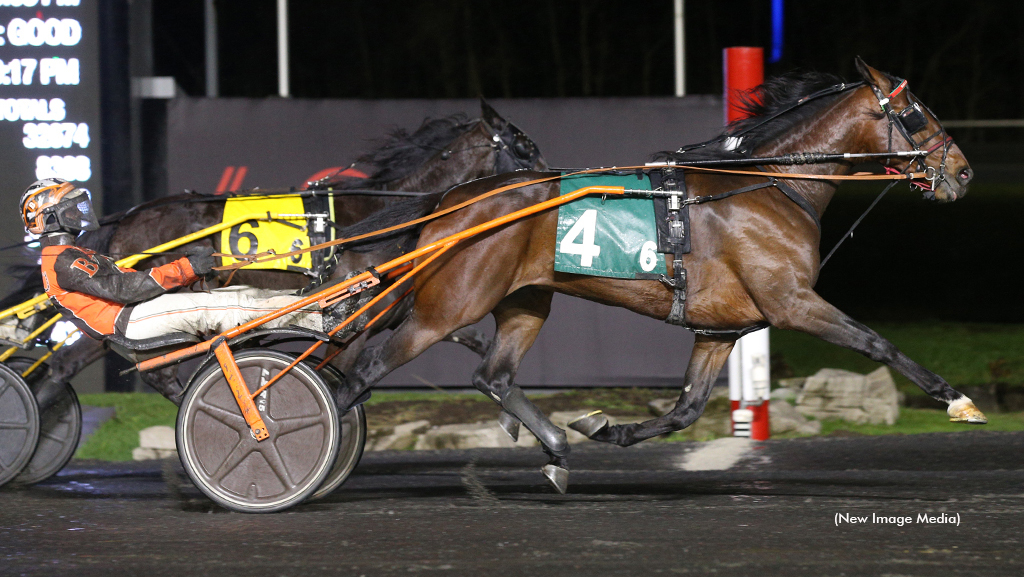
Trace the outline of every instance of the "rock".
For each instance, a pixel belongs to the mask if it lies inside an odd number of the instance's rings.
[[[160,459],[177,456],[174,429],[168,426],[154,426],[139,431],[140,446],[134,449],[132,453],[133,459],[138,461],[145,460]]]
[[[662,399],[657,399],[650,401],[647,405],[652,415],[659,417],[664,415],[671,411],[676,405],[678,399],[672,398],[664,398]]]
[[[132,450],[132,459],[138,461],[147,460],[162,459],[172,457],[177,458],[177,454],[176,450],[153,449],[138,447]]]
[[[406,423],[395,426],[393,430],[395,435],[412,435],[421,434],[427,431],[430,427],[430,422],[426,420],[418,420],[408,423]]]
[[[177,445],[174,444],[174,429],[168,426],[160,425],[144,428],[138,432],[138,447],[132,450],[131,457],[137,461],[145,461],[153,459],[164,459],[178,456]]]
[[[808,421],[795,407],[784,401],[772,401],[769,405],[769,421],[772,435],[793,432],[804,434],[819,434],[821,430],[821,423],[818,421]]]
[[[770,396],[770,400],[774,402],[795,402],[798,395],[798,391],[790,388],[778,388],[771,391]]]
[[[839,419],[859,424],[894,424],[899,416],[900,397],[891,375],[886,367],[882,367],[867,375],[862,375],[848,371],[836,369],[823,369],[814,375],[806,379],[796,399],[796,409],[801,415],[824,419]]]
[[[795,391],[799,391],[803,387],[806,377],[801,377],[797,378],[790,378],[778,379],[777,384],[778,382],[779,387],[785,389],[790,389]]]
[[[391,429],[375,430],[368,432],[366,450],[374,451],[389,450],[407,450],[412,448],[418,443],[420,435],[430,429],[430,423],[426,420],[419,420],[398,425]]]
[[[175,435],[175,431],[172,427],[166,426],[154,426],[139,431],[140,447],[145,448],[172,450],[176,450]]]
[[[484,423],[447,425],[431,428],[417,438],[414,448],[418,450],[458,449],[489,448],[506,448],[530,446],[536,445],[536,441],[532,434],[524,434],[525,430],[520,433],[519,441],[515,442],[502,430],[496,421],[489,421]]]

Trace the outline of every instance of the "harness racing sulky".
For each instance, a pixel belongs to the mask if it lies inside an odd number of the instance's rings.
[[[148,251],[110,247],[110,252],[146,255],[184,248],[194,269],[175,287],[203,274],[202,258],[220,257],[222,266],[210,266],[224,285],[236,279],[260,290],[297,287],[266,286],[249,280],[262,274],[303,276],[287,270],[254,273],[252,269],[317,253],[335,266],[274,310],[254,312],[230,326],[130,338],[130,330],[92,331],[143,375],[161,375],[157,389],[180,405],[176,426],[177,451],[187,475],[207,497],[231,511],[277,512],[333,490],[352,472],[362,441],[341,449],[350,435],[342,422],[361,411],[373,385],[435,343],[467,329],[491,313],[497,324],[493,340],[463,332],[483,356],[471,383],[499,406],[501,427],[515,439],[524,425],[540,442],[548,460],[541,473],[560,494],[568,491],[569,449],[565,431],[555,426],[514,383],[517,369],[548,316],[554,291],[620,307],[694,331],[696,340],[678,403],[668,414],[639,424],[614,425],[598,410],[568,424],[592,440],[624,446],[687,427],[700,416],[726,358],[740,335],[769,326],[802,331],[889,365],[947,406],[952,421],[983,424],[987,419],[966,396],[818,296],[813,289],[820,270],[821,217],[841,181],[872,181],[907,182],[930,199],[948,203],[963,196],[974,173],[933,113],[911,93],[906,82],[856,61],[862,80],[849,84],[829,75],[805,73],[771,79],[748,97],[749,118],[733,123],[716,139],[658,154],[644,165],[548,171],[535,146],[511,124],[485,119],[485,152],[499,159],[484,174],[468,175],[415,198],[394,197],[332,232],[333,237],[293,249],[238,252],[214,239],[187,235]],[[651,234],[630,245],[629,270],[593,270],[595,259],[614,251],[593,241],[605,213],[624,201],[642,203],[655,216]],[[15,409],[26,416],[16,458],[27,464],[39,434],[40,408],[58,407],[56,399],[36,404],[42,390],[27,383],[46,357],[26,368],[9,354],[0,373],[4,377],[3,415]],[[24,319],[43,315],[44,295],[3,312]],[[203,361],[184,384],[168,383],[181,362],[198,358]],[[459,154],[459,146],[432,148],[430,158],[443,163]],[[244,221],[316,220],[309,215],[267,214]],[[32,343],[56,321],[56,315],[30,329],[22,343]],[[851,173],[854,165],[881,163],[884,173]],[[562,219],[560,209],[586,201],[589,208]],[[366,337],[392,327],[381,344],[365,347]],[[282,344],[310,343],[300,354],[284,352]],[[0,470],[0,484],[17,476],[14,465]],[[146,210],[181,206],[170,199]],[[340,266],[338,255],[353,255],[351,264]],[[148,299],[129,312],[129,324]],[[321,191],[315,183],[306,193],[315,198]],[[55,359],[64,346],[53,342]],[[190,248],[200,237],[205,248]],[[319,327],[305,321],[315,314]]]

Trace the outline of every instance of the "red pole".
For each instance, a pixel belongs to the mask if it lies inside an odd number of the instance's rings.
[[[730,370],[745,371],[740,378],[731,377],[739,386],[731,386],[730,395],[734,436],[747,436],[754,440],[765,440],[770,437],[769,414],[769,400],[765,398],[744,398],[752,392],[744,384],[745,380],[768,379],[766,362],[760,369],[765,375],[754,375],[756,369],[748,366],[752,357],[749,347],[759,347],[748,335],[738,343],[732,354],[740,356],[739,362],[730,362]],[[730,47],[723,50],[723,77],[724,81],[723,110],[726,124],[744,118],[746,114],[740,106],[742,95],[762,84],[764,79],[763,49],[759,47]],[[762,361],[767,361],[767,350],[759,352],[755,349],[756,354],[762,356]]]
[[[745,116],[739,105],[740,101],[739,95],[762,84],[764,79],[763,49],[759,47],[731,47],[723,49],[724,105],[725,123],[727,124]]]

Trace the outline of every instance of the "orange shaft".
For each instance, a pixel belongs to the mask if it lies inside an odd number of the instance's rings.
[[[585,196],[595,194],[624,196],[624,186],[588,186],[508,214],[446,237],[374,268],[379,274],[389,272],[411,261],[431,253],[448,244],[452,244],[486,231],[576,200]],[[343,282],[313,294],[276,311],[224,332],[221,336],[230,339],[285,315],[315,303],[322,299],[334,297],[352,286],[373,278],[371,272],[364,272]],[[140,371],[153,370],[201,354],[209,350],[212,340],[140,363],[136,366]]]
[[[217,358],[228,384],[245,420],[250,427],[252,433],[257,441],[261,441],[270,437],[267,429],[249,393],[248,388],[226,340],[221,340],[220,344],[214,349]]]
[[[375,305],[386,296],[454,245],[455,240],[442,247],[411,270],[403,277],[387,288],[356,311],[340,324],[331,330],[328,334],[333,336]],[[323,343],[318,341],[300,355],[288,366],[253,393],[251,398],[254,398],[302,361],[318,349]]]

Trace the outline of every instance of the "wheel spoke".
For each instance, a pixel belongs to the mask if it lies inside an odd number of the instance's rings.
[[[235,469],[248,455],[252,453],[255,449],[249,441],[249,437],[242,437],[214,473],[209,476],[215,481],[219,482],[227,475]]]
[[[268,464],[284,485],[290,489],[295,486],[295,482],[293,481],[290,473],[285,465],[278,448],[273,443],[265,443],[259,449]]]
[[[203,402],[197,403],[197,409],[206,413],[219,422],[238,432],[247,432],[249,428],[244,419],[240,414]]]
[[[315,416],[299,417],[287,418],[273,421],[274,426],[271,430],[274,435],[283,435],[314,426],[324,424],[324,418],[320,415]]]
[[[31,425],[28,423],[20,423],[4,422],[0,422],[0,429],[6,430],[29,429]]]
[[[50,432],[42,432],[40,435],[41,440],[43,438],[51,440],[62,444],[65,442],[65,438],[54,433]]]

